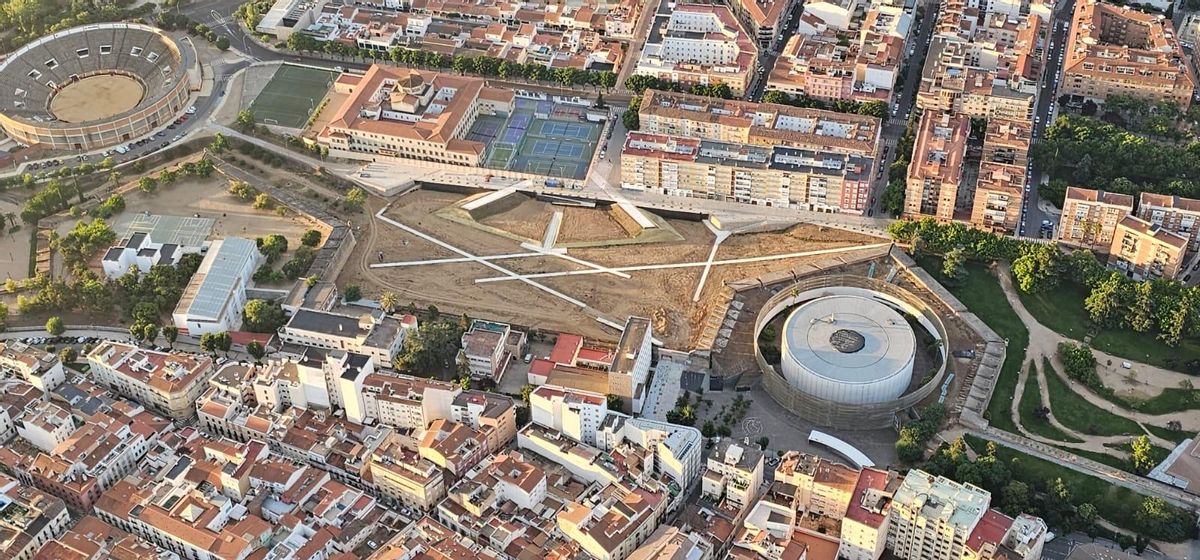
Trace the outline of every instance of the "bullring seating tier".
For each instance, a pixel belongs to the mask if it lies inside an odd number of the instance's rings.
[[[172,39],[156,28],[140,25],[119,23],[86,26],[69,29],[37,40],[13,54],[0,68],[0,111],[12,118],[50,124],[57,120],[48,110],[48,103],[54,92],[53,86],[62,87],[71,82],[73,75],[80,78],[112,70],[138,77],[145,89],[142,105],[164,94],[185,69],[183,55]]]

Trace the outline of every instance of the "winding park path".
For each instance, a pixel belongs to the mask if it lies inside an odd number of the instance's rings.
[[[1067,377],[1065,368],[1057,355],[1058,343],[1065,341],[1077,342],[1044,326],[1036,320],[1023,304],[1012,282],[1012,276],[1006,264],[998,266],[997,275],[1008,302],[1028,331],[1029,342],[1011,406],[1011,414],[1023,436],[1039,442],[1060,447],[1100,453],[1124,459],[1125,454],[1104,444],[1126,445],[1134,435],[1100,436],[1081,433],[1065,426],[1054,416],[1047,376],[1055,375],[1075,393],[1092,405],[1138,423],[1154,445],[1170,449],[1177,443],[1168,441],[1146,430],[1145,425],[1165,426],[1168,421],[1180,421],[1183,431],[1200,431],[1200,410],[1191,410],[1155,415],[1129,410],[1111,402],[1084,385]],[[1019,412],[1020,402],[1030,375],[1036,375],[1042,404],[1050,409],[1049,423],[1063,433],[1081,443],[1068,442],[1047,438],[1031,432],[1022,424]],[[1145,384],[1152,387],[1169,387],[1188,377],[1183,374],[1113,356],[1093,349],[1099,364],[1131,362],[1131,369],[1147,380]],[[1112,385],[1114,374],[1101,375],[1107,385]],[[1052,368],[1043,367],[1048,360]]]

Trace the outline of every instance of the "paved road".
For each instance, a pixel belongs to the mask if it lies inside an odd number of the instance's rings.
[[[1047,127],[1052,121],[1051,110],[1054,108],[1062,65],[1059,58],[1064,53],[1068,29],[1062,27],[1062,23],[1069,21],[1073,10],[1075,0],[1067,0],[1057,5],[1051,23],[1050,41],[1047,58],[1047,65],[1043,72],[1043,80],[1037,102],[1033,135],[1035,142],[1043,136]],[[1037,237],[1044,219],[1055,223],[1055,216],[1046,213],[1039,204],[1039,187],[1045,176],[1041,169],[1031,164],[1029,176],[1029,191],[1023,202],[1023,220],[1024,226],[1018,234],[1031,237]]]
[[[885,120],[881,140],[886,152],[879,155],[876,177],[873,181],[872,195],[874,202],[870,204],[868,211],[869,216],[883,216],[883,193],[887,187],[888,179],[887,171],[897,155],[896,146],[905,129],[907,118],[914,107],[924,61],[939,8],[939,3],[932,1],[923,2],[924,16],[919,23],[914,36],[908,43],[916,48],[914,54],[908,57],[908,62],[899,88],[893,96],[894,117]],[[881,175],[877,170],[883,170]]]

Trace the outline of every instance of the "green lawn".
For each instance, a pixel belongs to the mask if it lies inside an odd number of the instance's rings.
[[[1029,431],[1042,437],[1058,441],[1077,443],[1082,441],[1064,433],[1048,421],[1037,417],[1035,411],[1043,405],[1041,398],[1039,381],[1035,373],[1031,371],[1024,387],[1021,400],[1018,409],[1022,425]]]
[[[1193,432],[1168,430],[1167,428],[1149,424],[1145,424],[1146,429],[1157,436],[1171,442],[1177,444],[1185,439],[1195,437],[1197,434]]]
[[[1045,486],[1046,482],[1061,478],[1070,488],[1074,504],[1091,503],[1095,506],[1103,518],[1124,529],[1136,532],[1134,514],[1144,497],[1129,489],[1112,484],[1104,480],[1072,470],[1054,463],[1037,458],[998,444],[997,456],[1011,468],[1014,479],[1023,481],[1033,487]],[[986,440],[970,435],[965,435],[966,442],[978,452],[986,448]]]
[[[918,264],[940,282],[966,306],[998,334],[1009,341],[1006,358],[992,396],[986,415],[991,424],[996,427],[1012,433],[1020,433],[1011,416],[1011,406],[1019,376],[1019,369],[1024,360],[1028,339],[1028,332],[1007,301],[998,280],[985,265],[970,261],[966,266],[968,277],[957,286],[952,287],[946,284],[946,279],[942,274],[942,261],[940,257],[923,255],[917,258]]]
[[[1200,340],[1193,338],[1186,339],[1177,347],[1170,347],[1160,341],[1151,333],[1140,333],[1127,329],[1105,329],[1098,332],[1089,343],[1094,348],[1116,356],[1177,371],[1184,371],[1184,364],[1192,360],[1200,359]],[[1064,283],[1044,292],[1035,294],[1019,293],[1021,300],[1029,312],[1043,325],[1065,336],[1082,341],[1088,333],[1091,323],[1083,304],[1088,292],[1074,284]]]
[[[1122,417],[1094,405],[1073,391],[1053,370],[1049,360],[1044,360],[1044,365],[1053,414],[1064,426],[1081,433],[1104,436],[1119,435],[1134,435],[1144,433],[1136,422]]]

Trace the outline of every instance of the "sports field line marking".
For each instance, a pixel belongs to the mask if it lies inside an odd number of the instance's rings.
[[[712,266],[761,262],[844,252],[889,247],[890,243],[875,244],[836,248],[794,253],[711,261]],[[474,283],[488,283],[512,280],[528,280],[532,279],[595,274],[608,272],[604,270],[587,269],[574,271],[560,272],[535,273],[508,277],[491,277],[476,279]],[[702,267],[710,264],[708,260],[695,262],[615,267],[606,270],[620,272],[631,272],[653,270]]]
[[[517,273],[471,254],[459,248],[383,215],[383,208],[375,216],[380,220],[458,254],[503,274],[527,284],[579,307],[583,309],[589,309],[585,303],[535,281],[526,278],[522,278]]]
[[[475,259],[464,257],[454,257],[452,258],[445,258],[414,261],[397,261],[369,264],[370,268],[387,268],[458,263],[474,262]],[[481,256],[476,257],[477,259],[490,261],[505,260],[530,257],[546,256],[540,252],[527,252],[525,253],[515,253],[495,255]]]

